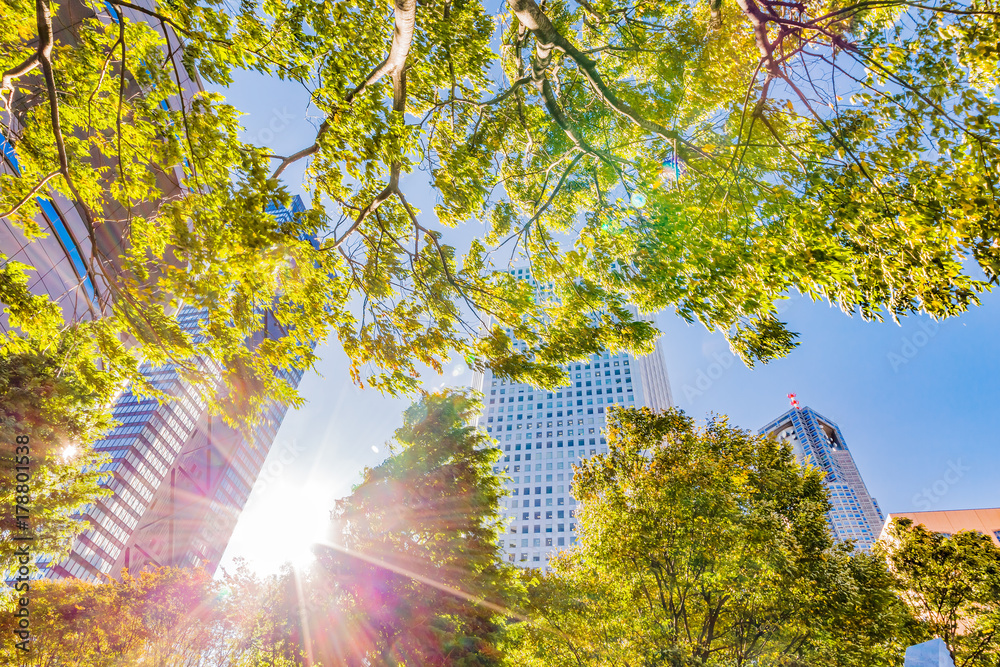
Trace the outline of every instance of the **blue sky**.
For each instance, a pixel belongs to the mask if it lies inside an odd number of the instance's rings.
[[[722,336],[663,312],[658,316],[676,406],[703,420],[711,412],[729,415],[733,424],[755,430],[788,409],[787,393],[839,424],[866,484],[885,512],[1000,506],[1000,437],[995,424],[1000,395],[1000,349],[995,340],[1000,327],[1000,294],[986,294],[982,306],[956,319],[938,323],[924,317],[911,317],[898,324],[863,322],[825,304],[794,297],[782,306],[782,316],[801,337],[801,345],[787,357],[750,371],[732,356]],[[274,572],[284,560],[303,560],[311,542],[322,537],[334,500],[349,493],[365,466],[378,464],[408,402],[351,385],[345,357],[335,340],[321,347],[317,371],[306,374],[299,388],[307,405],[288,413],[230,543],[222,567],[228,567],[234,557],[244,557],[260,572]],[[279,153],[290,153],[310,144],[314,135],[304,90],[244,75],[227,94],[232,103],[250,113],[244,120],[246,138],[269,144]],[[427,377],[427,387],[468,384],[472,377],[461,361],[446,368],[444,375]],[[301,193],[302,165],[295,166],[284,177],[293,193]],[[409,193],[410,199],[430,210],[430,192]],[[283,526],[284,540],[274,540],[274,526]]]

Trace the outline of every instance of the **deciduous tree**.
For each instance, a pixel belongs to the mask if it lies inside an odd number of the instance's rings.
[[[242,3],[237,9],[197,0],[160,4],[78,2],[73,23],[55,21],[71,6],[16,0],[7,3],[0,50],[5,127],[21,162],[19,175],[3,174],[0,210],[30,235],[43,232],[34,221],[34,194],[49,189],[78,204],[92,230],[126,221],[130,238],[121,258],[87,257],[91,272],[107,272],[109,327],[141,342],[152,360],[210,355],[231,371],[259,377],[264,395],[294,398],[269,372],[273,366],[313,360],[307,342],[335,330],[354,365],[355,377],[391,390],[414,390],[417,364],[438,368],[452,352],[542,385],[557,381],[560,362],[604,348],[644,348],[655,334],[626,311],[626,303],[651,311],[667,308],[723,331],[748,363],[785,354],[796,342],[776,316],[774,300],[796,290],[876,320],[921,311],[940,318],[961,313],[995,280],[1000,261],[997,239],[997,8],[993,1],[811,3],[746,0],[644,2],[427,0]],[[214,93],[192,93],[178,85],[184,69],[224,86],[242,68],[305,85],[321,118],[313,143],[288,156],[237,140],[238,112]],[[306,158],[311,211],[289,224],[264,213],[266,205],[287,196],[278,181],[289,165]],[[212,322],[198,341],[182,334],[165,306],[180,300],[209,307]],[[250,354],[242,343],[260,325],[259,308],[273,305],[291,333]],[[494,269],[514,255],[530,263],[534,279],[553,288],[538,300],[530,286]],[[154,177],[171,165],[183,165],[183,197],[165,198]],[[488,225],[462,257],[446,231],[480,223]],[[418,170],[428,173],[436,202],[433,212],[413,207]],[[183,63],[161,56],[183,46]]]
[[[404,422],[390,446],[392,455],[379,466],[366,470],[362,481],[347,498],[339,501],[333,514],[336,526],[331,543],[321,551],[322,576],[329,577],[340,603],[339,624],[320,624],[329,636],[314,642],[315,650],[328,654],[323,664],[372,665],[498,665],[501,659],[496,644],[503,630],[506,604],[519,589],[513,569],[500,561],[498,501],[503,487],[491,469],[498,451],[488,446],[487,437],[469,424],[480,407],[467,391],[426,394],[404,414]]]
[[[886,538],[878,545],[879,553],[887,558],[891,568],[897,577],[900,594],[926,628],[929,635],[939,637],[946,643],[956,667],[993,667],[1000,664],[1000,550],[988,536],[967,529],[951,535],[933,532],[907,518],[897,518],[888,526]]]
[[[73,516],[75,512],[104,493],[97,483],[106,459],[94,451],[90,445],[111,426],[107,406],[116,389],[115,380],[125,374],[95,366],[89,350],[93,345],[90,325],[81,325],[62,332],[41,352],[29,349],[0,356],[0,524],[0,560],[6,573],[20,566],[13,556],[19,546],[28,544],[33,555],[58,558],[66,554],[74,535],[86,527]],[[32,541],[17,541],[15,535]]]
[[[614,410],[609,417],[608,451],[577,466],[573,485],[580,543],[549,562],[554,569],[532,591],[531,621],[513,628],[507,658],[510,665],[670,665],[680,667],[738,665],[826,665],[851,666],[899,665],[909,636],[906,610],[894,594],[885,563],[867,554],[852,554],[850,545],[833,545],[824,518],[829,506],[819,470],[798,466],[790,449],[767,437],[750,435],[715,417],[703,430],[677,410],[657,415],[645,409]]]
[[[131,576],[126,572],[119,581],[91,583],[73,579],[57,581],[44,580],[31,582],[29,591],[20,593],[30,599],[30,651],[23,652],[15,648],[12,642],[4,642],[0,654],[6,664],[39,667],[62,664],[74,664],[82,667],[193,664],[212,664],[207,662],[183,662],[177,658],[195,656],[207,660],[224,637],[221,610],[215,595],[219,587],[204,570],[161,568]],[[5,635],[12,635],[16,620],[10,612],[9,604],[18,600],[8,592],[4,597],[4,611],[1,621]]]

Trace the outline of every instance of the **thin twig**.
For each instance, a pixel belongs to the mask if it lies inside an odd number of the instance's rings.
[[[48,181],[62,173],[61,170],[56,170],[51,172],[47,175],[35,186],[16,204],[10,209],[0,213],[0,218],[4,218],[13,215],[41,189],[46,185]]]

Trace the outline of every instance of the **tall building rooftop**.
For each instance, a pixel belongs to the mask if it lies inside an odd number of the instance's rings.
[[[944,534],[949,536],[963,530],[971,530],[989,536],[996,545],[1000,547],[1000,508],[985,508],[979,509],[950,510],[892,513],[888,514],[879,539],[887,539],[886,530],[894,518],[906,518],[911,520],[914,525],[921,525],[930,531]]]
[[[761,429],[761,433],[771,435],[781,442],[788,442],[800,463],[815,465],[825,472],[824,482],[828,490],[832,508],[827,516],[829,527],[836,541],[853,540],[859,549],[868,551],[877,539],[885,519],[875,499],[870,495],[847,446],[846,439],[837,424],[808,407],[800,408],[792,395],[794,407]]]

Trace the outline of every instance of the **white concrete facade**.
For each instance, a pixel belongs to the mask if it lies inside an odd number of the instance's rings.
[[[545,568],[550,555],[577,542],[576,502],[571,493],[573,466],[582,460],[607,451],[605,428],[608,409],[612,407],[649,407],[655,410],[665,410],[673,405],[666,365],[659,342],[653,354],[638,358],[626,353],[602,353],[566,366],[569,384],[552,390],[539,390],[527,384],[508,382],[489,373],[474,375],[473,387],[484,394],[484,412],[477,422],[496,442],[501,454],[494,472],[504,473],[508,496],[501,501],[506,528],[501,545],[509,561],[523,567]]]

